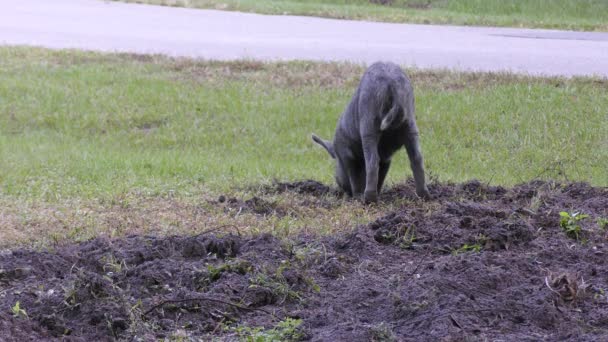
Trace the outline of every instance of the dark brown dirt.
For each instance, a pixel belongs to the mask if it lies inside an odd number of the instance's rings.
[[[315,207],[322,207],[330,209],[340,204],[334,200],[341,195],[337,190],[314,180],[305,180],[291,183],[275,181],[272,185],[263,186],[260,190],[262,194],[266,195],[279,194],[289,192],[298,195],[304,195],[297,199],[296,204],[300,206]],[[235,197],[227,197],[222,195],[216,200],[208,202],[211,204],[223,208],[224,212],[232,214],[234,216],[244,213],[251,213],[262,217],[273,216],[283,217],[289,215],[294,216],[298,215],[288,207],[276,202],[270,201],[257,196],[254,196],[246,200],[242,200]],[[256,191],[256,188],[250,188],[251,191]]]
[[[281,217],[288,215],[288,210],[273,202],[268,201],[256,196],[246,200],[241,200],[234,197],[227,198],[222,195],[215,201],[209,202],[214,205],[222,206],[225,213],[230,213],[236,216],[242,213],[252,213],[256,215],[264,217],[274,215]]]
[[[330,187],[317,181],[313,180],[303,180],[305,181],[290,182],[276,182],[271,186],[266,187],[265,189],[267,193],[282,193],[287,191],[296,193],[301,194],[312,195],[318,197],[328,195],[338,196],[338,192]]]
[[[608,268],[606,264],[608,233],[600,228],[597,218],[608,218],[608,189],[577,183],[532,182],[511,188],[493,187],[474,181],[461,184],[434,184],[429,188],[435,199],[427,203],[416,200],[411,183],[389,188],[380,198],[384,203],[399,198],[412,198],[402,208],[368,224],[355,227],[351,233],[323,238],[303,236],[291,241],[280,241],[269,235],[250,237],[204,234],[191,237],[165,237],[135,236],[117,240],[97,239],[48,251],[16,250],[0,253],[0,326],[5,340],[115,340],[155,340],[178,333],[205,340],[213,336],[221,340],[237,340],[235,325],[271,327],[287,317],[302,319],[302,338],[317,341],[351,340],[450,341],[516,340],[521,341],[557,340],[596,341],[608,340]],[[560,211],[581,212],[591,216],[579,222],[582,229],[579,242],[560,229]],[[325,197],[327,193],[315,192],[321,185],[306,182],[285,184],[284,190]],[[11,307],[18,301],[28,317],[13,317]]]

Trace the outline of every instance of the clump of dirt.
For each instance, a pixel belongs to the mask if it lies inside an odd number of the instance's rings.
[[[261,191],[266,194],[274,194],[291,193],[295,195],[297,204],[302,207],[323,208],[330,210],[340,205],[335,199],[342,197],[342,193],[336,189],[314,180],[301,180],[303,181],[287,182],[282,182],[276,181],[271,185],[264,186]]]
[[[373,4],[386,5],[392,5],[394,1],[392,0],[369,0],[369,2]]]
[[[215,205],[221,205],[226,213],[231,213],[235,215],[238,215],[242,213],[252,213],[259,216],[269,216],[273,215],[283,217],[289,214],[288,210],[282,207],[275,202],[270,202],[262,198],[255,196],[249,199],[245,200],[238,199],[234,197],[227,198],[223,195],[218,198],[217,201],[210,202]]]
[[[264,190],[267,193],[277,193],[292,192],[297,194],[306,195],[311,195],[317,197],[326,196],[324,195],[338,196],[339,194],[338,190],[333,189],[326,185],[314,180],[302,180],[304,181],[288,182],[275,182],[273,185],[265,187]]]
[[[363,71],[362,66],[345,63],[321,63],[323,64],[304,62],[297,63],[285,62],[267,63],[251,61],[201,61],[177,58],[171,58],[161,62],[167,63],[169,69],[175,72],[174,77],[180,79],[184,78],[198,82],[212,83],[217,82],[226,82],[226,80],[240,81],[267,86],[272,85],[276,87],[324,89],[340,87],[351,88],[356,86]]]
[[[0,253],[0,328],[10,340],[36,339],[149,340],[185,336],[201,339],[235,340],[243,335],[243,326],[271,328],[288,318],[301,319],[301,338],[316,340],[370,340],[388,336],[400,340],[560,340],[595,341],[608,339],[608,271],[605,267],[607,232],[598,225],[598,219],[608,217],[608,190],[581,183],[530,182],[510,188],[494,187],[474,181],[461,184],[432,184],[430,190],[435,200],[426,203],[416,199],[412,183],[396,186],[382,194],[381,202],[412,197],[401,208],[368,224],[360,225],[342,235],[322,237],[302,236],[293,240],[280,240],[269,235],[248,237],[205,234],[190,237],[174,236],[168,237],[134,236],[117,240],[97,239],[78,244],[59,246],[50,251],[16,250]],[[571,237],[560,226],[560,211],[585,213],[590,217],[576,222],[580,227],[579,241]],[[18,301],[23,313],[12,310]]]
[[[332,209],[340,204],[334,200],[342,195],[336,190],[315,180],[304,180],[293,182],[280,182],[276,181],[271,185],[264,186],[260,189],[262,195],[273,195],[288,192],[296,195],[296,204],[301,207],[307,207]],[[236,216],[242,213],[251,213],[261,217],[274,216],[283,217],[288,215],[297,216],[297,214],[291,207],[282,205],[275,201],[270,201],[261,197],[255,196],[245,200],[234,197],[228,197],[221,195],[216,201],[208,201],[211,205],[223,207],[224,212],[232,214]],[[250,190],[255,191],[252,187]]]

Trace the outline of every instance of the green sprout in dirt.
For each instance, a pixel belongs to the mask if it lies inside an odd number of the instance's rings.
[[[277,269],[275,273],[275,278],[280,279],[282,279],[284,283],[286,283],[285,278],[283,274],[283,272],[291,268],[292,266],[290,262],[284,261]],[[321,291],[320,286],[316,283],[312,277],[304,276],[303,277],[304,281],[313,292],[318,293]],[[302,299],[298,296],[296,291],[297,298],[300,300]]]
[[[296,341],[301,340],[304,336],[300,328],[302,320],[298,319],[286,318],[286,319],[276,324],[276,326],[271,329],[265,329],[262,327],[257,327],[239,326],[230,329],[236,333],[240,341],[251,342],[268,342],[291,341]]]
[[[389,342],[398,341],[390,326],[383,322],[378,325],[374,326],[370,328],[371,341],[376,342]]]
[[[598,288],[597,290],[596,288],[596,292],[594,295],[594,299],[597,300],[606,301],[608,297],[606,291],[602,288]]]
[[[22,309],[18,300],[11,308],[12,313],[15,318],[23,317],[24,318],[30,318],[25,310],[26,309]]]
[[[453,255],[457,255],[463,253],[469,252],[473,252],[477,253],[481,251],[482,247],[481,245],[477,243],[478,244],[474,244],[468,245],[470,244],[465,244],[459,248],[455,250],[451,251]]]
[[[261,273],[250,279],[250,288],[255,288],[260,287],[269,289],[274,294],[285,299],[289,298],[298,299],[300,298],[298,294],[290,289],[289,285],[283,282],[274,279],[265,274]]]
[[[294,255],[295,260],[301,268],[307,268],[313,265],[319,265],[323,263],[327,262],[328,258],[326,246],[322,242],[317,246],[303,246],[299,247],[291,246],[289,250],[288,250],[290,254]]]
[[[206,272],[201,272],[201,277],[196,277],[195,282],[197,285],[198,290],[202,290],[208,286],[212,283],[220,279],[224,273],[228,273],[229,272],[244,275],[253,271],[253,267],[250,262],[245,260],[235,259],[222,264],[217,265],[209,264],[206,265]]]
[[[565,231],[567,236],[574,238],[578,241],[579,240],[579,236],[582,231],[582,229],[579,222],[589,217],[589,215],[580,213],[580,212],[571,213],[561,211],[560,214],[561,219],[560,220],[560,227]]]
[[[279,271],[277,271],[277,275],[275,277],[269,276],[263,273],[260,273],[250,279],[250,288],[264,288],[268,290],[272,293],[279,298],[281,298],[280,303],[281,304],[288,300],[295,300],[299,301],[303,299],[298,292],[294,290],[290,286]]]
[[[122,272],[122,271],[127,269],[127,266],[125,260],[120,260],[110,253],[109,255],[103,255],[100,261],[103,263],[102,267],[104,271],[110,276],[113,274],[117,274]]]
[[[401,229],[394,231],[381,232],[381,235],[377,236],[376,239],[380,239],[379,242],[381,241],[384,243],[391,243],[400,247],[400,248],[407,249],[411,248],[413,244],[416,240],[416,227],[412,225],[413,226],[405,226],[405,229]]]
[[[211,282],[218,280],[224,272],[230,272],[239,274],[244,275],[252,271],[254,267],[248,261],[236,259],[218,266],[216,266],[209,264],[207,265],[208,277]]]
[[[74,281],[70,281],[66,286],[62,286],[62,288],[64,292],[64,302],[63,302],[69,309],[73,309],[79,305],[77,298],[77,289],[76,285]]]
[[[606,230],[608,229],[608,218],[600,217],[597,219],[597,223],[600,229],[605,231]]]
[[[222,273],[226,270],[225,265],[223,265],[219,267],[209,264],[207,267],[208,275],[208,279],[212,282],[218,280],[221,276]]]
[[[416,239],[416,227],[414,226],[408,226],[405,231],[403,236],[401,237],[399,246],[404,249],[406,249],[411,248]]]

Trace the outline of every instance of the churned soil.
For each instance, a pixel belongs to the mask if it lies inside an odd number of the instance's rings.
[[[286,216],[288,211],[275,203],[256,196],[254,196],[246,200],[242,200],[235,197],[228,197],[222,195],[215,201],[210,201],[211,204],[223,207],[224,212],[229,213],[235,216],[244,213],[250,213],[264,217],[272,215],[282,216]]]
[[[302,180],[304,181],[288,182],[276,182],[271,186],[267,186],[265,189],[267,193],[273,193],[294,192],[298,194],[307,194],[319,197],[325,195],[332,195],[337,196],[339,195],[338,191],[326,185],[314,180]]]
[[[0,340],[156,340],[177,335],[198,339],[239,340],[238,326],[271,328],[286,318],[300,319],[299,336],[302,340],[325,341],[349,340],[354,341],[385,340],[408,341],[516,340],[520,341],[557,340],[595,341],[608,340],[608,305],[607,228],[602,219],[608,218],[608,190],[583,183],[564,184],[536,181],[508,188],[490,186],[474,181],[461,184],[430,184],[433,201],[417,201],[411,182],[387,189],[381,196],[379,205],[399,199],[406,204],[371,223],[352,227],[349,233],[331,236],[305,236],[283,241],[269,235],[245,236],[214,232],[192,236],[134,236],[112,240],[99,238],[82,243],[60,246],[44,251],[19,249],[0,252]],[[334,190],[313,181],[277,184],[272,190],[330,198]],[[265,214],[275,209],[260,197],[252,203],[235,199],[234,204]],[[573,230],[579,225],[578,235],[566,232],[559,223],[561,211],[590,215],[563,225]],[[17,301],[22,312],[12,312]]]

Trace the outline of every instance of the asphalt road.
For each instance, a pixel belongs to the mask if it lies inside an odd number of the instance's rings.
[[[395,24],[337,20],[291,16],[272,16],[231,12],[164,7],[89,0],[0,0],[0,44],[17,45],[32,45],[53,48],[76,48],[90,50],[152,53],[213,59],[236,59],[289,60],[296,59],[346,61],[369,63],[378,60],[390,60],[406,65],[412,65],[424,68],[444,68],[464,70],[507,71],[534,74],[557,75],[594,75],[608,77],[608,33],[591,33],[545,30]]]

